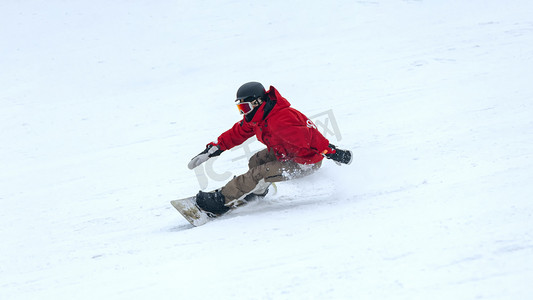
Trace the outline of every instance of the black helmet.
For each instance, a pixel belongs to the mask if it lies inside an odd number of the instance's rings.
[[[249,82],[244,84],[238,89],[237,93],[237,97],[236,101],[243,100],[247,98],[251,98],[244,101],[248,102],[258,98],[264,98],[266,92],[265,89],[261,83],[257,82]]]

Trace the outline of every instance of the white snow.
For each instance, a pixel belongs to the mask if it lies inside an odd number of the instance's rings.
[[[45,1],[1,1],[0,5],[0,203],[0,299],[531,299],[533,295],[533,86],[533,3],[527,0],[485,1],[374,0],[370,1]],[[311,177],[278,184],[279,192],[201,227],[193,228],[172,208],[168,201],[192,195],[200,189],[200,180],[186,167],[189,160],[240,118],[232,100],[238,87],[249,80],[276,86],[294,107],[311,117],[331,110],[342,136],[328,136],[338,146],[354,151],[353,165],[340,167],[329,160]],[[225,152],[211,167],[227,177],[246,170],[243,148]],[[224,184],[210,178],[210,188]],[[249,147],[260,149],[257,141]]]

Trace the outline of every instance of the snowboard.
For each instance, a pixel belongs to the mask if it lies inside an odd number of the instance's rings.
[[[186,198],[175,200],[170,201],[173,207],[191,224],[196,227],[203,225],[212,220],[222,215],[220,215],[205,211],[199,207],[196,203],[195,196]],[[248,201],[240,201],[232,206],[228,212],[224,213],[224,215],[238,207],[245,205]]]
[[[170,201],[173,207],[192,225],[196,227],[203,225],[212,220],[220,216],[216,214],[202,210],[196,203],[195,196]],[[261,196],[254,195],[250,195],[250,197],[245,197],[245,199],[241,200],[235,202],[228,212],[224,213],[225,214],[237,208],[246,205],[250,201],[254,201],[259,198],[264,198],[265,194]],[[277,192],[277,186],[274,184],[270,185],[273,189],[275,195]]]

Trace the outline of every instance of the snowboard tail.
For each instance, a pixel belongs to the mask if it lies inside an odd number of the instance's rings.
[[[187,198],[169,201],[172,205],[187,221],[194,226],[200,226],[210,221],[214,216],[198,207],[195,200],[195,196]]]

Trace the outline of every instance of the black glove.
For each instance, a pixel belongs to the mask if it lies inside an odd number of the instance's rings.
[[[341,164],[351,164],[353,158],[352,153],[350,150],[345,150],[337,148],[334,144],[329,144],[329,148],[332,150],[329,150],[324,154],[326,158],[331,159],[340,165]]]
[[[188,168],[192,170],[193,169],[208,160],[209,158],[217,156],[221,154],[224,150],[221,150],[218,144],[213,143],[209,143],[206,147],[206,149],[199,154],[192,158],[188,165]]]

